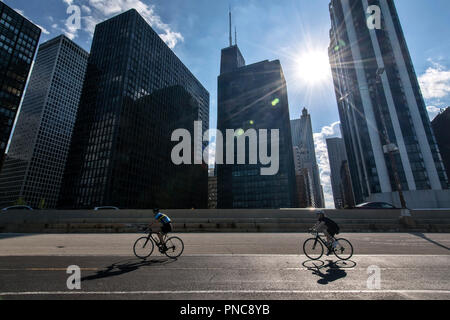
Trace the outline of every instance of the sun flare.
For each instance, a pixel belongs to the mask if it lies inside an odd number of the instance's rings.
[[[300,54],[296,61],[296,74],[299,79],[307,83],[312,84],[317,84],[324,81],[330,76],[331,72],[330,68],[328,55],[326,53],[319,51],[311,51]]]

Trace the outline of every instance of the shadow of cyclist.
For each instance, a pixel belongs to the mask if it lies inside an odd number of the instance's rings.
[[[169,264],[175,261],[174,259],[166,259],[156,260],[149,260],[151,261],[144,260],[140,260],[137,262],[134,260],[121,261],[108,266],[103,270],[98,271],[96,274],[89,276],[83,277],[80,281],[88,281],[95,280],[117,276],[136,271],[137,270],[143,267],[150,267],[156,265],[164,265]]]
[[[347,276],[347,272],[339,267],[335,262],[331,260],[327,260],[328,264],[326,266],[325,264],[321,266],[315,266],[315,268],[309,268],[307,269],[312,270],[314,275],[317,275],[322,278],[318,280],[317,283],[322,285],[326,285],[337,280],[344,278]],[[325,273],[320,271],[322,270],[320,269],[325,269],[323,268],[328,268]]]

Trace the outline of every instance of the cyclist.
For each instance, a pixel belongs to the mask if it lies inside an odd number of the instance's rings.
[[[161,223],[161,230],[158,234],[158,237],[160,241],[160,246],[163,246],[163,250],[167,250],[166,246],[164,242],[164,236],[165,236],[173,230],[172,226],[172,222],[170,218],[166,215],[160,212],[160,209],[155,208],[153,211],[155,218],[155,220]],[[154,223],[153,223],[149,226],[151,227]]]
[[[322,210],[316,212],[317,218],[318,216],[318,221],[314,227],[313,226],[313,230],[315,230],[318,232],[323,232],[325,235],[327,239],[328,252],[327,255],[331,254],[333,249],[338,245],[338,241],[333,241],[335,235],[339,234],[339,227],[337,223],[330,219],[325,216],[325,212]]]

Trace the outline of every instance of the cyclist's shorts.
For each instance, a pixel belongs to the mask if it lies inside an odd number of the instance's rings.
[[[338,231],[333,228],[328,228],[327,230],[330,235],[330,236],[334,237],[337,233],[338,235]]]
[[[172,226],[169,222],[169,224],[164,224],[161,229],[161,231],[163,234],[167,234],[171,232],[172,232]]]

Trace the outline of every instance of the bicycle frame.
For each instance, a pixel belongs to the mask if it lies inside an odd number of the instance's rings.
[[[159,232],[153,232],[152,229],[148,228],[145,231],[145,233],[148,233],[148,241],[152,240],[157,246],[159,246],[161,245],[159,237],[158,238]],[[165,243],[167,239],[168,236],[167,235],[163,235],[163,243]]]
[[[321,243],[327,248],[329,248],[329,246],[326,241],[324,241],[322,237],[321,237],[319,232],[315,231],[317,232],[312,232],[312,235],[314,235],[316,240],[315,244],[314,242],[314,248],[316,245],[318,240],[319,242],[319,239]],[[335,241],[336,241],[336,238],[334,237],[331,238]]]

